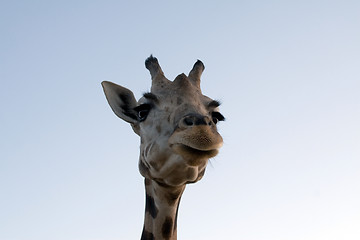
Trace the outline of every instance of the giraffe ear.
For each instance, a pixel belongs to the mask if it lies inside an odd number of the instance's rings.
[[[136,111],[133,109],[137,106],[137,102],[132,91],[128,89],[108,81],[104,81],[101,83],[107,100],[111,108],[116,115],[125,121],[131,123],[132,125],[138,123],[138,119]]]

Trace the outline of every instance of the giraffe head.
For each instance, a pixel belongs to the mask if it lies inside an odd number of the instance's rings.
[[[101,82],[109,104],[116,115],[125,121],[130,123],[135,133],[141,137],[139,167],[140,173],[146,178],[154,180],[161,184],[172,186],[178,186],[195,182],[201,179],[204,174],[208,159],[216,155],[223,142],[222,138],[217,130],[216,124],[224,119],[218,108],[220,103],[202,94],[200,87],[200,78],[205,66],[198,59],[188,76],[180,73],[173,82],[166,78],[156,58],[150,56],[144,64],[150,72],[152,80],[151,92],[144,94],[137,102],[131,90],[107,81]]]

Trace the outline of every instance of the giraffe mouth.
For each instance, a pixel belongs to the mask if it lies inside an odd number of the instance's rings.
[[[179,128],[175,130],[175,131],[169,139],[168,142],[175,153],[177,153],[186,159],[197,159],[202,160],[211,158],[217,155],[219,150],[223,143],[222,137],[220,135],[215,129],[210,127],[200,125],[202,126],[196,126],[184,130]]]
[[[172,144],[171,147],[174,151],[183,156],[186,157],[195,158],[193,157],[202,158],[206,158],[206,159],[214,157],[218,154],[218,149],[212,149],[206,150],[195,148],[191,146],[180,143],[176,143],[178,144]]]

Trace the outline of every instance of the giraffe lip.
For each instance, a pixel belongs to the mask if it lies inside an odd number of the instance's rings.
[[[172,144],[171,147],[177,152],[182,155],[187,155],[194,156],[205,157],[210,158],[216,156],[218,153],[218,149],[205,149],[207,150],[195,148],[191,146],[180,143],[175,143],[177,144]]]

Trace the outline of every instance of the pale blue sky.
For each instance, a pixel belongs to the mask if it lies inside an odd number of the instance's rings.
[[[127,124],[114,115],[107,104],[100,85],[101,80],[110,80],[133,90],[137,97],[150,88],[150,78],[143,61],[152,53],[158,58],[166,75],[171,79],[183,72],[188,73],[196,59],[201,59],[206,67],[202,80],[203,93],[222,101],[222,112],[228,120],[218,126],[226,142],[219,156],[212,160],[202,181],[187,187],[181,202],[178,223],[178,239],[291,240],[359,240],[360,234],[360,1],[322,1],[198,1],[183,1],[175,3],[167,1],[0,1],[0,110],[0,240],[93,240],[140,239],[144,210],[144,193],[143,180],[137,169],[139,139]]]

